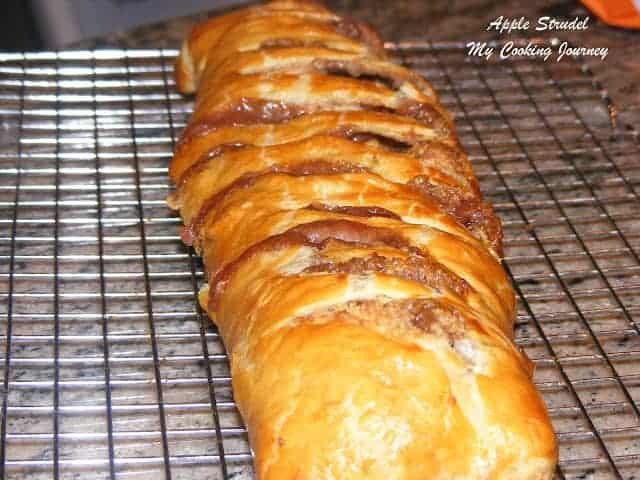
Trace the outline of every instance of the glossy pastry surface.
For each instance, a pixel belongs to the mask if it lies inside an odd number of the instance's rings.
[[[532,383],[533,365],[512,341],[516,297],[501,263],[503,230],[491,207],[484,201],[469,162],[458,141],[452,119],[426,80],[388,59],[379,36],[363,22],[340,17],[314,2],[278,0],[202,22],[186,39],[176,65],[176,83],[180,92],[196,94],[193,114],[177,146],[168,172],[177,187],[167,200],[184,218],[183,239],[203,257],[207,281],[199,300],[218,327],[230,358],[234,397],[248,430],[259,480],[298,480],[551,479],[557,459],[556,440],[542,399]]]

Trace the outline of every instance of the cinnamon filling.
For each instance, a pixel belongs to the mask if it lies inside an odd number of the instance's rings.
[[[296,323],[313,322],[317,324],[329,323],[334,321],[364,325],[377,331],[381,334],[404,342],[418,339],[421,333],[443,338],[465,363],[467,368],[474,369],[481,360],[477,358],[475,345],[472,339],[467,336],[467,328],[470,323],[474,329],[483,329],[474,317],[468,317],[457,308],[442,300],[417,298],[411,299],[385,301],[377,299],[355,300],[342,303],[296,318]]]
[[[396,90],[407,80],[398,76],[386,75],[381,72],[375,72],[371,69],[367,67],[366,63],[357,60],[349,61],[331,60],[318,58],[313,61],[313,67],[317,70],[333,76],[340,76],[359,79],[372,82],[385,87],[391,90]]]
[[[324,211],[359,217],[382,217],[391,218],[397,220],[401,220],[401,217],[394,213],[384,208],[372,206],[346,206],[330,205],[314,202],[307,207],[308,210]]]
[[[470,288],[466,281],[458,277],[425,253],[413,246],[402,236],[390,229],[382,227],[375,227],[347,220],[321,220],[296,226],[283,233],[272,236],[253,245],[247,249],[237,258],[209,277],[210,293],[210,310],[214,311],[219,297],[232,274],[246,261],[265,251],[275,251],[293,246],[302,245],[311,246],[322,250],[328,240],[335,240],[367,246],[385,246],[395,248],[409,254],[407,260],[391,259],[376,255],[363,259],[354,258],[349,261],[338,263],[326,262],[314,267],[310,267],[306,272],[357,273],[381,272],[422,283],[438,291],[443,285],[463,296],[467,295]]]
[[[438,291],[444,286],[462,296],[466,296],[470,290],[467,282],[453,274],[436,261],[429,255],[420,255],[412,254],[405,258],[388,258],[375,253],[367,258],[356,257],[340,263],[328,262],[312,266],[304,270],[305,273],[332,273],[363,274],[377,272],[409,280],[426,285]]]
[[[443,135],[450,135],[450,128],[449,124],[442,114],[431,104],[418,102],[409,100],[396,110],[395,113],[411,117],[424,124],[430,126]]]
[[[461,314],[452,307],[441,302],[433,300],[423,300],[407,300],[399,302],[406,310],[411,317],[411,324],[426,333],[439,333],[443,330],[451,340],[462,339],[464,332],[464,320]]]
[[[187,126],[180,140],[180,144],[187,143],[194,137],[202,136],[221,127],[243,126],[261,123],[272,124],[283,123],[306,113],[305,107],[278,101],[251,99],[242,97],[239,103],[228,109],[212,113],[203,119]]]
[[[423,177],[417,177],[409,184],[424,195],[429,197],[445,211],[473,233],[477,237],[484,237],[499,256],[503,254],[502,241],[502,229],[501,224],[490,205],[471,195],[466,195],[459,189],[446,186],[433,184]]]
[[[313,47],[322,47],[326,48],[326,45],[320,40],[306,40],[295,38],[291,38],[287,37],[285,38],[274,38],[263,41],[260,45],[258,49],[281,48]]]
[[[368,322],[372,320],[379,322],[383,328],[391,333],[398,329],[402,330],[415,329],[421,332],[446,338],[449,344],[453,348],[456,342],[465,338],[467,320],[458,310],[444,302],[433,299],[420,299],[393,300],[385,302],[378,300],[359,300],[351,301],[339,306],[339,311],[333,309],[324,315],[330,315],[334,318],[344,312],[355,318]],[[324,314],[315,313],[313,318],[317,320]]]
[[[413,144],[407,153],[419,159],[426,165],[446,173],[468,187],[476,196],[480,196],[480,189],[467,158],[462,151],[460,146],[455,144],[450,144],[440,141],[423,141]]]
[[[328,134],[347,139],[360,143],[373,143],[384,148],[389,151],[400,153],[406,153],[413,147],[410,143],[399,141],[389,137],[377,134],[362,131],[349,125],[345,125],[327,132]]]
[[[335,31],[340,34],[356,40],[360,40],[361,41],[373,49],[377,54],[384,55],[384,42],[378,33],[369,25],[365,22],[348,16],[344,16],[339,21],[334,23]]]
[[[303,115],[322,111],[322,107],[291,104],[281,101],[254,99],[242,97],[238,104],[230,108],[210,114],[206,117],[194,123],[190,123],[185,129],[179,142],[181,144],[189,143],[193,137],[204,136],[212,131],[225,127],[244,126],[258,124],[281,124]],[[362,104],[358,106],[362,111],[384,112],[412,117],[443,135],[450,136],[450,128],[448,123],[441,113],[431,105],[414,101],[407,101],[399,109]]]
[[[346,16],[332,23],[333,30],[339,34],[354,40],[362,42],[371,48],[373,52],[381,56],[384,55],[384,41],[376,31],[369,25],[365,22]],[[303,39],[285,37],[283,38],[275,38],[266,40],[260,44],[260,48],[269,48],[274,47],[279,48],[311,46],[319,46],[326,47],[326,44],[319,40],[308,41]]]
[[[199,232],[209,212],[213,210],[226,196],[238,190],[251,187],[258,179],[263,177],[272,173],[280,173],[292,176],[325,175],[344,173],[353,173],[366,171],[365,169],[356,165],[345,163],[333,163],[321,161],[313,161],[293,166],[286,166],[274,165],[262,172],[245,174],[223,189],[205,201],[189,226],[185,229],[190,231],[181,235],[187,245],[192,245],[195,239],[197,239]]]
[[[427,177],[420,176],[413,179],[408,185],[435,203],[440,208],[473,233],[477,238],[486,239],[498,255],[502,256],[502,230],[500,222],[490,206],[476,197],[456,188],[430,183]],[[197,238],[207,216],[226,196],[238,190],[251,187],[260,178],[273,173],[279,173],[292,176],[327,175],[349,173],[367,172],[368,170],[357,165],[342,162],[336,163],[321,161],[311,161],[300,165],[288,166],[275,165],[263,171],[244,175],[205,201],[189,226],[182,229],[181,238],[188,245],[193,245]],[[356,216],[372,216],[392,218],[401,220],[400,216],[381,207],[373,206],[329,206],[319,203],[312,203],[307,209],[324,210]]]

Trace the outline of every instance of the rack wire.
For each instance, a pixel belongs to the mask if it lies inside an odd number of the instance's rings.
[[[175,140],[190,113],[191,103],[174,91],[171,71],[175,50],[104,50],[0,55],[0,381],[0,478],[83,478],[250,479],[253,475],[246,433],[233,402],[227,360],[219,336],[198,307],[194,296],[202,279],[202,264],[177,238],[178,219],[164,204],[170,188],[165,172]],[[485,192],[505,223],[506,265],[518,293],[517,340],[537,365],[535,380],[545,398],[559,438],[561,459],[556,478],[579,479],[640,478],[640,325],[640,207],[640,146],[635,131],[615,129],[611,119],[612,105],[587,68],[571,60],[547,63],[522,57],[499,62],[469,58],[463,44],[417,42],[387,46],[400,60],[426,76],[440,93],[444,104],[454,113],[460,135]]]

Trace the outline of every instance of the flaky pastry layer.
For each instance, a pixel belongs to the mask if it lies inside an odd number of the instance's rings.
[[[489,479],[550,480],[557,460],[557,445],[543,401],[532,382],[533,365],[513,343],[514,292],[501,264],[502,228],[492,209],[483,199],[469,161],[458,141],[453,121],[427,80],[388,59],[378,34],[362,22],[334,14],[315,2],[277,0],[214,18],[195,27],[185,42],[175,67],[178,91],[196,94],[193,113],[177,145],[168,173],[177,186],[167,201],[183,218],[182,238],[203,257],[207,281],[200,293],[200,302],[219,329],[229,356],[235,401],[246,424],[259,480],[360,480]]]

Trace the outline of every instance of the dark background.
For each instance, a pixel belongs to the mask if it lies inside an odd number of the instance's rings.
[[[2,4],[2,12],[0,15],[0,51],[9,51],[38,50],[43,48],[43,44],[37,29],[36,23],[29,6],[29,2],[21,0],[5,0]]]

